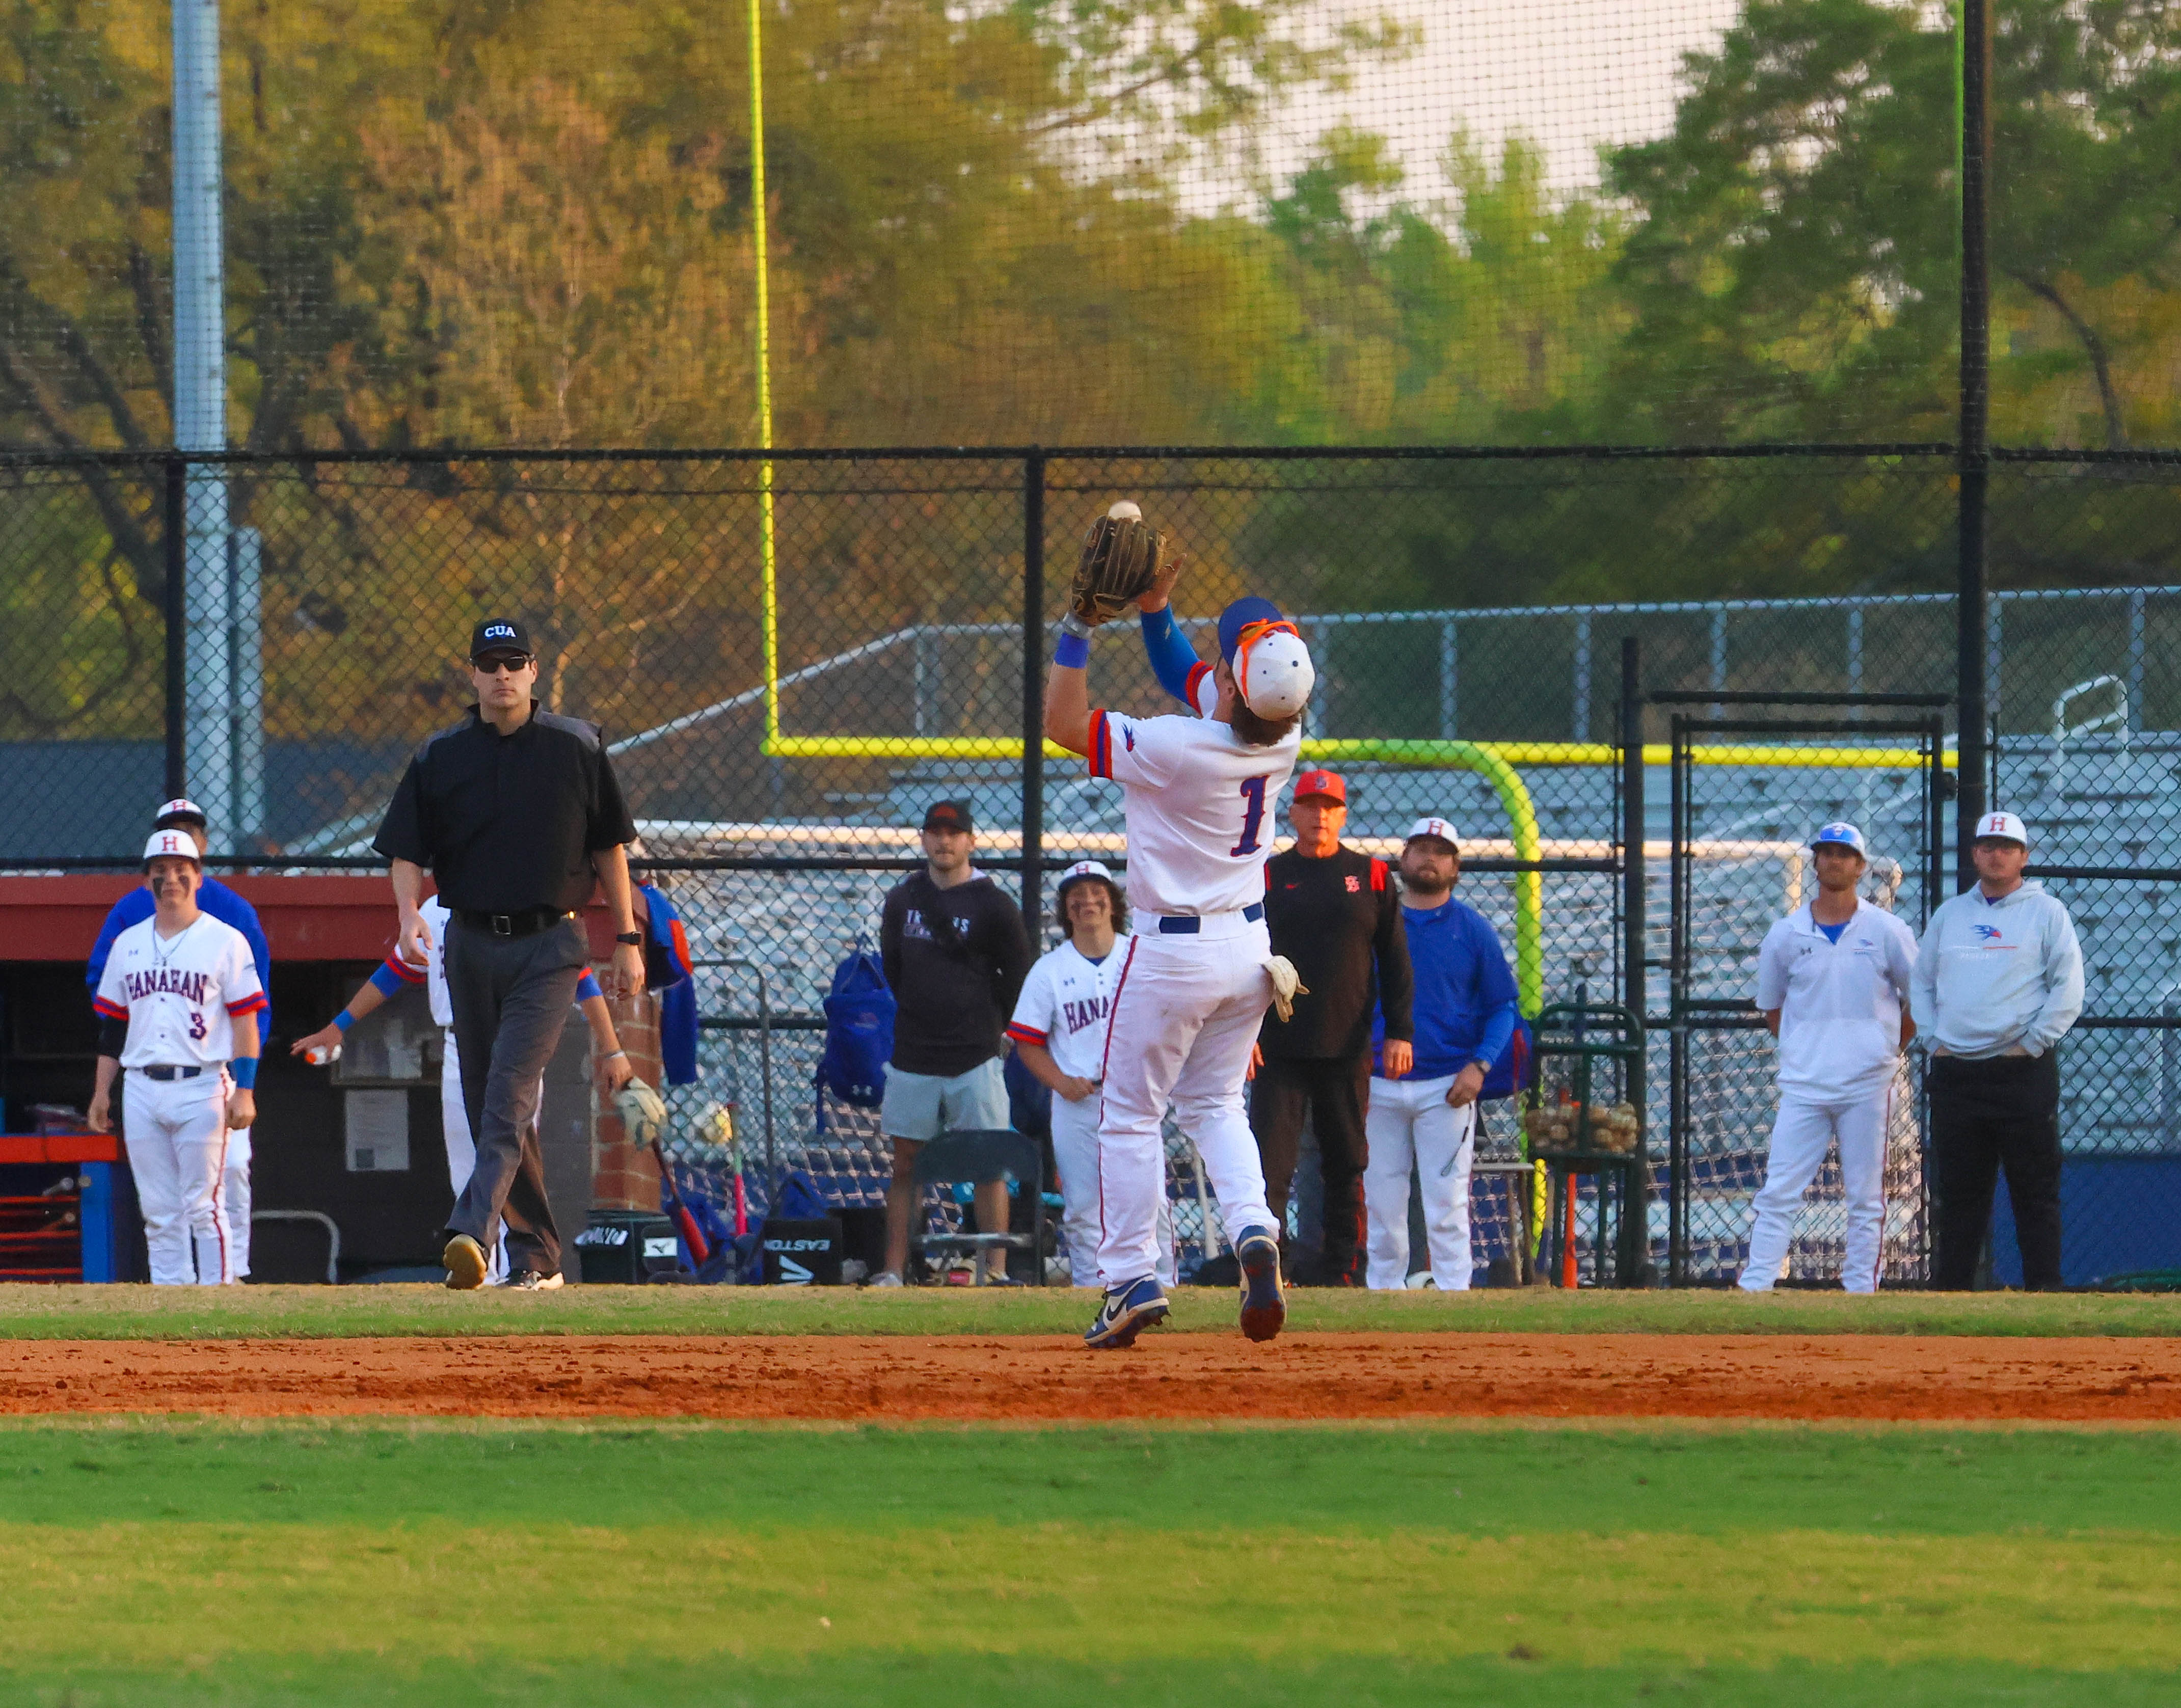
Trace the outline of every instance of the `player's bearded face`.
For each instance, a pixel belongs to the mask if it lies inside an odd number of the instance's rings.
[[[1405,846],[1399,862],[1405,879],[1412,890],[1434,894],[1451,888],[1459,874],[1459,859],[1455,851],[1433,838],[1421,837]]]

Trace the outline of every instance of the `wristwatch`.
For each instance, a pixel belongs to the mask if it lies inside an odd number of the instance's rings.
[[[639,932],[629,932],[616,934],[614,940],[617,945],[641,947],[643,941],[643,934]]]
[[[1488,1077],[1493,1069],[1494,1064],[1490,1061],[1482,1058],[1475,1058],[1470,1065],[1477,1068],[1480,1073]]]

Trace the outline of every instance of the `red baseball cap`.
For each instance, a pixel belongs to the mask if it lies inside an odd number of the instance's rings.
[[[1311,796],[1322,796],[1345,806],[1345,787],[1344,780],[1337,774],[1325,769],[1314,769],[1301,774],[1295,780],[1292,798],[1298,800]]]

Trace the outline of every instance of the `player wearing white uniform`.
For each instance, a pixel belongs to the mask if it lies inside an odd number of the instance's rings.
[[[1110,871],[1100,862],[1085,861],[1063,872],[1055,891],[1055,908],[1068,936],[1035,963],[1025,980],[1006,1032],[1029,1072],[1052,1092],[1051,1133],[1063,1201],[1063,1237],[1075,1286],[1096,1286],[1100,1226],[1098,1130],[1108,1011],[1124,956],[1117,950],[1117,934],[1127,928],[1126,903]],[[1157,1239],[1157,1276],[1168,1286],[1177,1279],[1170,1207],[1162,1193]]]
[[[1106,1298],[1085,1340],[1091,1347],[1124,1347],[1169,1312],[1156,1274],[1157,1209],[1166,1193],[1162,1121],[1169,1100],[1203,1161],[1242,1272],[1241,1329],[1253,1341],[1273,1338],[1284,1321],[1277,1240],[1243,1095],[1253,1043],[1267,1006],[1292,998],[1293,968],[1272,956],[1264,915],[1264,870],[1278,796],[1295,770],[1300,715],[1315,678],[1306,647],[1267,600],[1243,598],[1221,615],[1219,663],[1192,669],[1185,690],[1196,715],[1133,719],[1089,707],[1085,675],[1090,629],[1073,613],[1063,621],[1046,687],[1044,724],[1048,738],[1088,758],[1090,775],[1119,782],[1124,795],[1132,928],[1111,1006],[1099,1138],[1102,1226],[1098,1268]],[[1165,610],[1179,563],[1168,565],[1138,603],[1147,620],[1173,627]]]
[[[458,1198],[475,1169],[475,1146],[463,1094],[461,1068],[444,959],[450,912],[436,895],[420,904],[419,912],[431,929],[425,967],[420,970],[393,954],[328,1027],[296,1040],[290,1051],[321,1065],[338,1054],[341,1038],[355,1022],[409,986],[425,983],[432,1019],[442,1030],[441,1099],[443,1133],[452,1193]],[[586,971],[577,983],[577,1000],[593,1033],[595,1055],[602,1066],[608,1098],[633,1077],[633,1067],[619,1043],[603,992],[594,974]],[[494,1237],[487,1246],[487,1285],[505,1285],[507,1274],[504,1242]],[[542,1106],[543,1075],[538,1097]]]
[[[251,1125],[259,1044],[257,1016],[268,1006],[250,946],[240,932],[197,909],[202,865],[196,843],[182,830],[155,832],[144,855],[157,906],[152,917],[123,931],[114,942],[94,1004],[103,1026],[88,1122],[96,1130],[108,1130],[113,1078],[124,1067],[124,1139],[144,1220],[154,1285],[224,1284],[235,1279],[233,1253],[223,1211],[221,1187],[229,1132]]]
[[[1738,1283],[1746,1292],[1770,1291],[1785,1263],[1794,1215],[1832,1143],[1838,1145],[1847,1211],[1842,1285],[1852,1294],[1875,1292],[1880,1277],[1884,1211],[1884,1161],[1902,1051],[1916,1028],[1907,1010],[1918,951],[1915,937],[1904,922],[1858,895],[1866,862],[1864,837],[1855,825],[1838,822],[1823,826],[1811,843],[1819,891],[1813,900],[1771,927],[1760,948],[1755,1001],[1777,1039],[1780,1099],[1764,1185],[1753,1200],[1749,1259]]]

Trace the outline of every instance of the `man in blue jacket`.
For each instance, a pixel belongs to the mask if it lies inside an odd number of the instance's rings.
[[[235,1255],[234,1274],[239,1281],[250,1273],[251,1129],[243,1128],[229,1133],[221,1198],[227,1219],[229,1247]],[[255,907],[235,891],[208,874],[203,878],[196,904],[202,912],[240,932],[250,946],[261,987],[269,994],[272,988],[272,956]],[[91,993],[97,993],[114,942],[122,931],[152,916],[157,906],[147,883],[126,891],[111,910],[93,946],[87,966],[86,983]],[[203,809],[188,799],[175,799],[159,807],[153,829],[179,829],[191,835],[202,856],[208,846],[207,819]],[[257,1016],[262,1040],[271,1037],[272,1014],[269,1006]]]
[[[1458,838],[1446,819],[1427,817],[1411,827],[1400,862],[1405,892],[1401,912],[1413,978],[1412,1068],[1405,1077],[1390,1077],[1385,1061],[1383,1011],[1374,1019],[1374,1066],[1367,1125],[1369,1158],[1364,1181],[1368,1226],[1367,1286],[1394,1290],[1408,1284],[1410,1185],[1412,1170],[1421,1177],[1433,1285],[1444,1291],[1467,1290],[1470,1280],[1469,1188],[1480,1093],[1489,1072],[1509,1046],[1517,1018],[1517,989],[1494,928],[1451,894],[1460,872]]]

